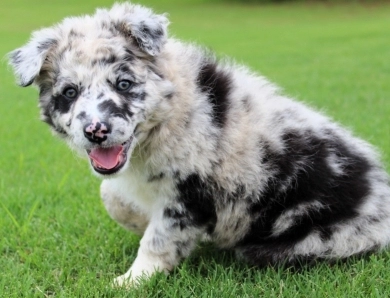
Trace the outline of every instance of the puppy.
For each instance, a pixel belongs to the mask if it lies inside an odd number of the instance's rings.
[[[75,150],[87,159],[93,172],[102,178],[101,195],[106,208],[111,217],[124,227],[142,235],[137,257],[129,270],[114,281],[119,285],[131,285],[142,275],[147,277],[158,271],[168,272],[192,251],[198,241],[210,241],[222,248],[229,248],[253,265],[289,263],[320,258],[342,258],[385,247],[390,241],[390,194],[389,179],[372,147],[317,112],[281,94],[273,84],[243,67],[218,60],[212,53],[168,37],[167,32],[168,21],[165,15],[154,14],[150,9],[128,3],[116,4],[110,9],[98,9],[94,15],[68,18],[55,26],[34,32],[30,41],[24,46],[10,53],[9,58],[21,86],[25,87],[33,84],[39,88],[39,103],[42,119]]]

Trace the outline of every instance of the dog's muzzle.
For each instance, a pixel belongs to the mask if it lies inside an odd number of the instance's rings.
[[[91,143],[95,143],[101,146],[95,148],[86,150],[93,168],[96,172],[101,174],[108,175],[115,173],[121,169],[125,164],[127,160],[127,154],[132,142],[133,136],[127,141],[121,144],[115,145],[108,147],[104,146],[103,142],[107,140],[108,136],[111,132],[111,128],[109,124],[105,122],[102,122],[95,118],[92,122],[84,126],[83,134]]]

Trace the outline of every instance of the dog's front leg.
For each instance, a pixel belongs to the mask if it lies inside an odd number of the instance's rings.
[[[185,211],[181,212],[174,211],[168,208],[164,208],[154,213],[141,241],[137,256],[131,267],[125,274],[120,276],[114,280],[114,284],[118,286],[131,286],[137,283],[140,277],[149,278],[154,272],[163,272],[168,273],[179,263],[181,259],[188,256],[195,246],[198,239],[203,233],[205,229],[201,227],[192,224]]]

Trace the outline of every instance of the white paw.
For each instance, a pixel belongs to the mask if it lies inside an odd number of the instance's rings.
[[[113,280],[113,287],[117,287],[130,288],[138,286],[142,281],[145,281],[149,279],[152,274],[156,272],[155,268],[152,270],[135,266],[134,265],[124,274],[120,276],[119,276]]]
[[[112,285],[114,287],[129,288],[137,286],[138,284],[137,280],[133,279],[130,274],[127,273],[120,276],[119,276],[113,280]]]

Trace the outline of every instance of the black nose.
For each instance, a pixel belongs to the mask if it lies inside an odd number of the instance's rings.
[[[110,126],[108,123],[98,121],[94,121],[91,123],[87,124],[84,128],[84,136],[91,142],[100,144],[106,140],[107,136],[110,132],[111,131]]]

